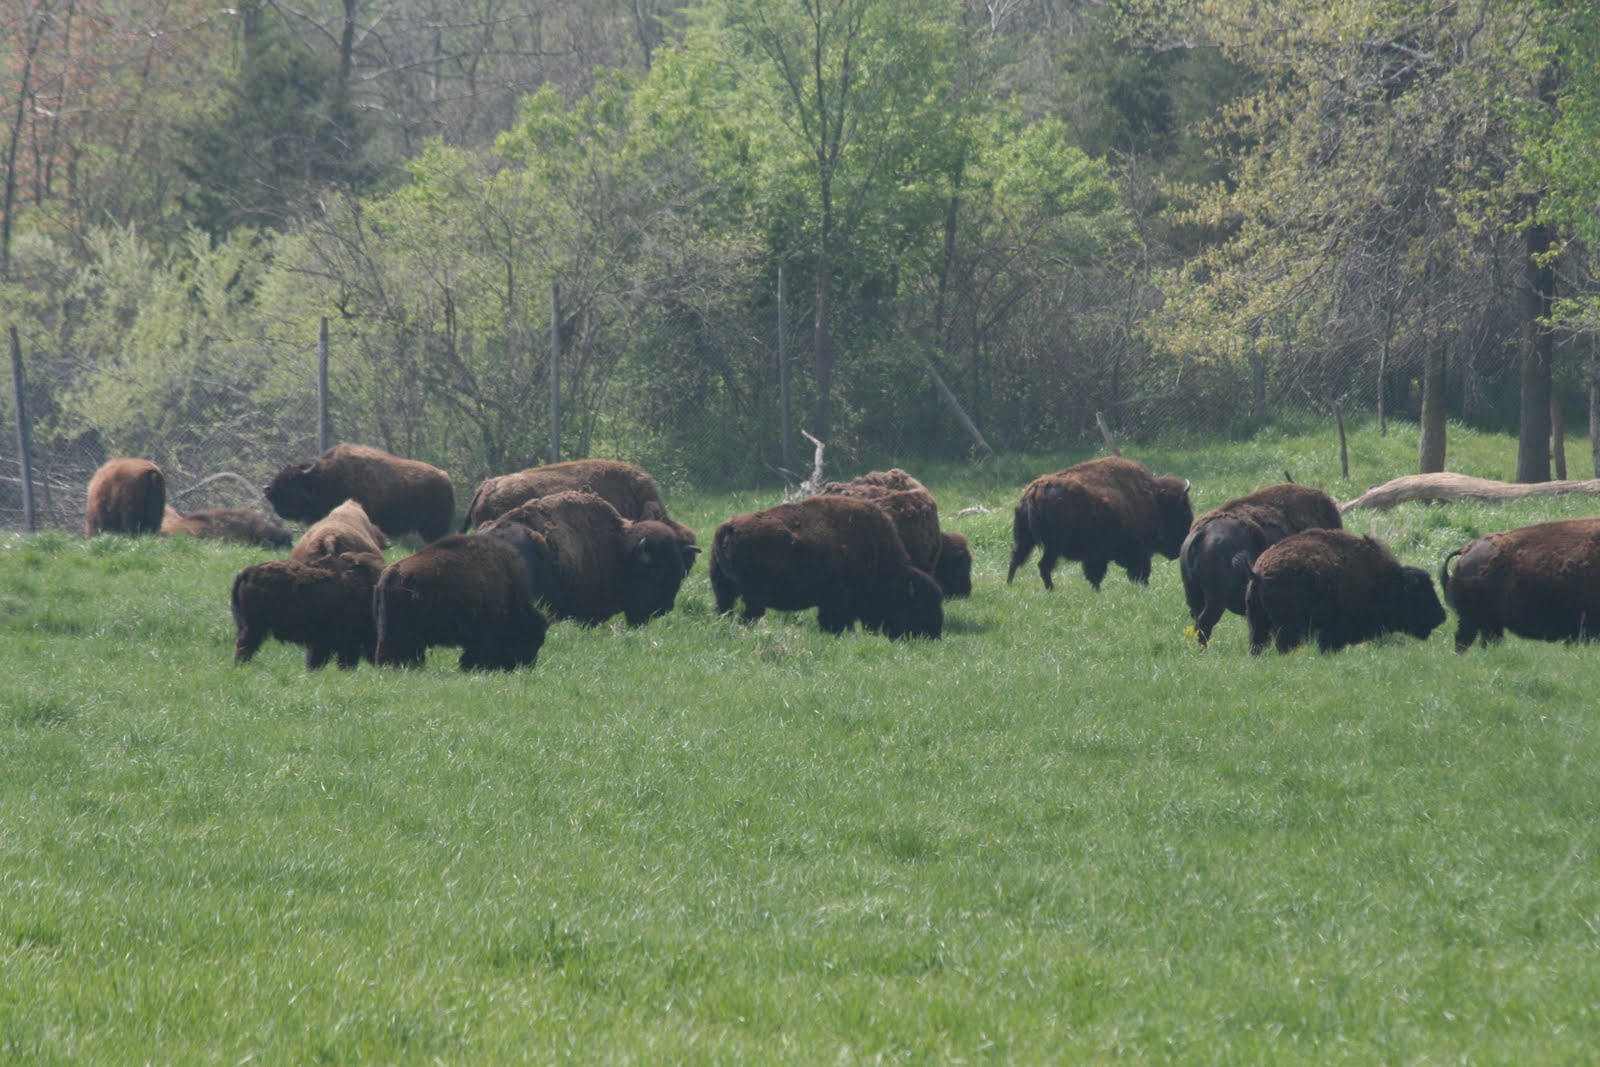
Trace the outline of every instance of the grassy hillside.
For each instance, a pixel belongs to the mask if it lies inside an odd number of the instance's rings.
[[[811,616],[773,615],[752,628],[714,617],[702,562],[672,615],[643,629],[554,627],[536,669],[511,675],[461,676],[446,651],[415,672],[304,672],[297,649],[270,644],[249,667],[233,667],[226,593],[234,571],[263,553],[190,541],[0,537],[0,1051],[17,1062],[699,1062],[1183,1060],[1572,1062],[1592,1058],[1600,1006],[1600,742],[1595,649],[1517,641],[1456,657],[1449,622],[1426,643],[1396,638],[1338,654],[1246,655],[1242,619],[1226,617],[1205,653],[1190,641],[1176,565],[1159,561],[1150,588],[1132,587],[1115,568],[1098,596],[1068,567],[1047,595],[1031,566],[1004,587],[1011,506],[1028,478],[1086,456],[1053,456],[920,472],[976,549],[975,596],[951,605],[942,642],[823,637]],[[1414,465],[1415,431],[1358,435],[1344,483],[1331,435],[1263,434],[1248,442],[1138,452],[1154,470],[1192,478],[1197,512],[1290,472],[1345,499]],[[1544,501],[1352,514],[1351,527],[1383,536],[1404,560],[1429,568],[1475,533],[1600,510],[1600,500]],[[706,538],[726,515],[775,502],[773,493],[704,497],[678,488],[668,502]],[[1504,478],[1515,443],[1453,430],[1452,469]]]

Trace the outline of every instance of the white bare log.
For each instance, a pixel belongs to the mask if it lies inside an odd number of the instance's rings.
[[[1361,508],[1388,508],[1403,503],[1417,501],[1432,503],[1472,501],[1485,502],[1504,502],[1533,496],[1600,495],[1600,479],[1555,481],[1536,483],[1509,483],[1445,472],[1403,476],[1371,488],[1360,496],[1341,505],[1341,511],[1346,512]]]

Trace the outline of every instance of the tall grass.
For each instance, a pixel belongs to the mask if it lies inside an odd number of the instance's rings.
[[[670,616],[642,629],[553,627],[537,668],[510,675],[463,675],[438,651],[421,671],[304,672],[298,650],[271,644],[246,668],[231,665],[230,577],[260,553],[188,540],[0,538],[0,1051],[17,1062],[974,1061],[1584,1061],[1600,1036],[1600,752],[1594,648],[1517,641],[1456,657],[1446,628],[1426,642],[1394,638],[1335,654],[1246,655],[1243,621],[1229,615],[1204,653],[1191,641],[1175,564],[1160,563],[1147,590],[1113,572],[1100,595],[1065,570],[1047,595],[1031,567],[1004,586],[1011,506],[1028,478],[1084,456],[1049,456],[922,472],[977,553],[974,597],[950,605],[940,643],[822,636],[811,616],[773,615],[752,628],[714,616],[702,563]],[[1345,498],[1413,466],[1415,432],[1357,435],[1350,482],[1340,482],[1332,436],[1263,433],[1246,442],[1174,447],[1137,457],[1193,481],[1197,511],[1290,473]],[[1600,502],[1569,499],[1353,513],[1349,520],[1425,568],[1475,533],[1600,510]],[[670,502],[703,536],[728,514],[774,502],[773,493],[705,496],[679,491]],[[1455,469],[1504,477],[1513,443],[1454,430]]]

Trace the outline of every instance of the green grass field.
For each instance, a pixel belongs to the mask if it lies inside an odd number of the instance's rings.
[[[270,643],[250,666],[231,665],[230,577],[265,553],[187,540],[0,536],[0,1056],[24,1063],[687,1062],[1593,1062],[1600,1032],[1600,649],[1519,641],[1455,656],[1452,619],[1426,643],[1398,637],[1331,655],[1247,656],[1243,620],[1226,616],[1205,653],[1191,641],[1176,564],[1160,561],[1148,589],[1113,571],[1097,596],[1071,566],[1045,594],[1031,565],[1005,587],[1011,508],[1026,481],[1086,454],[922,470],[950,525],[974,541],[976,594],[950,605],[942,642],[820,635],[812,615],[772,615],[753,628],[713,616],[703,561],[670,616],[640,630],[555,626],[533,671],[463,676],[443,649],[419,672],[304,672],[299,649]],[[1157,471],[1191,478],[1197,512],[1290,472],[1343,498],[1415,467],[1416,429],[1360,430],[1352,444],[1353,478],[1340,481],[1332,434],[1267,431],[1246,442],[1127,450]],[[1349,522],[1428,570],[1472,535],[1550,518],[1600,513],[1600,500],[1571,499],[1352,513]],[[703,538],[727,515],[776,502],[776,492],[712,496],[675,490],[668,502]],[[1452,470],[1509,477],[1515,442],[1452,428]]]

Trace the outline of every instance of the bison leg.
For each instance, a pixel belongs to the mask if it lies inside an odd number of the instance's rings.
[[[246,625],[241,625],[238,630],[233,659],[235,663],[248,663],[264,642],[266,635],[265,631],[258,631]]]
[[[1455,650],[1458,654],[1464,652],[1472,646],[1479,636],[1479,628],[1463,617],[1459,619],[1454,641]],[[1487,632],[1484,637],[1487,644]]]
[[[837,588],[825,592],[819,604],[818,621],[821,630],[828,633],[842,634],[852,626],[855,618],[851,608],[852,599],[848,589]]]
[[[333,646],[313,642],[306,645],[305,662],[306,670],[316,670],[325,666],[334,651]]]
[[[1279,653],[1287,653],[1302,644],[1309,634],[1310,618],[1303,616],[1297,616],[1277,622],[1276,629],[1275,647]]]
[[[1007,576],[1007,584],[1011,584],[1016,572],[1026,561],[1032,552],[1032,545],[1014,545]]]
[[[715,600],[716,610],[719,615],[725,615],[731,611],[739,596],[738,586],[732,579],[722,573],[719,568],[711,567],[710,582]]]
[[[1094,559],[1092,560],[1084,560],[1081,565],[1084,576],[1095,590],[1099,591],[1109,567],[1109,561],[1104,559]]]
[[[1151,560],[1149,556],[1124,561],[1119,561],[1130,580],[1137,584],[1147,585],[1151,576]]]
[[[1207,601],[1198,610],[1192,613],[1199,642],[1202,648],[1208,646],[1211,633],[1224,614],[1224,607],[1220,604],[1213,604]]]

